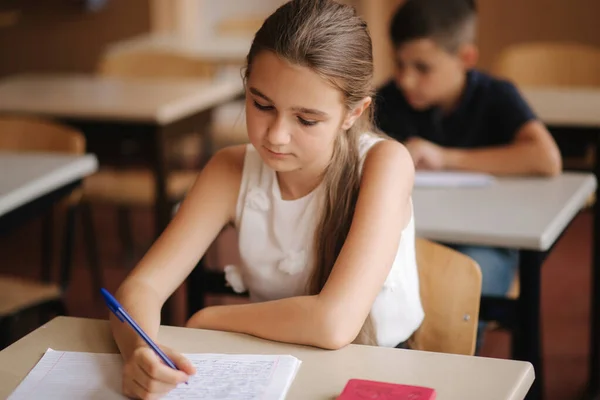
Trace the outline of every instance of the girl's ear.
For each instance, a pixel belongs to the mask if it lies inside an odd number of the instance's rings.
[[[347,130],[351,128],[356,121],[371,104],[373,99],[369,96],[364,98],[355,105],[353,109],[348,112],[343,122],[342,127],[343,130]]]

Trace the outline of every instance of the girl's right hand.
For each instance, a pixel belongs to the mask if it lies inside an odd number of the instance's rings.
[[[191,363],[182,355],[168,348],[161,346],[161,348],[164,352],[175,364],[179,370],[175,370],[164,364],[160,358],[149,347],[141,346],[136,349],[123,368],[123,394],[131,398],[148,400],[158,399],[165,395],[179,384],[187,381],[191,376],[195,374],[195,369]]]

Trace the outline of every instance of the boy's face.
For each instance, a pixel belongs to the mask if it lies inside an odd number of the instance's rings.
[[[464,83],[466,70],[472,66],[465,59],[462,49],[453,54],[444,49],[431,39],[417,39],[405,43],[397,48],[395,54],[395,69],[394,78],[397,86],[403,93],[408,102],[414,109],[423,110],[433,106],[438,106],[451,108],[461,95]]]

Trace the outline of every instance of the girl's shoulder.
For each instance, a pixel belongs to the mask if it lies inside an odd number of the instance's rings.
[[[403,179],[413,182],[415,173],[414,164],[411,155],[403,144],[393,139],[375,135],[368,139],[370,143],[366,147],[361,155],[362,171],[363,178],[367,179],[382,175]]]
[[[242,145],[229,146],[218,150],[212,157],[210,163],[215,164],[222,169],[232,173],[241,175],[243,169],[247,146],[244,144]]]
[[[409,174],[414,174],[414,168],[409,167],[412,165],[412,158],[404,145],[398,141],[382,134],[372,133],[364,133],[359,140],[359,150],[361,161],[373,163],[375,159],[386,164],[387,162],[398,163],[407,167],[405,171]]]
[[[216,185],[227,192],[238,192],[244,167],[244,160],[246,152],[246,145],[237,145],[223,148],[215,152],[207,164],[203,167],[200,175],[202,179],[207,181],[209,187],[215,187]]]

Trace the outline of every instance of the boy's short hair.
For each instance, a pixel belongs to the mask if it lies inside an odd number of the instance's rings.
[[[475,0],[406,0],[398,9],[393,17],[390,29],[390,33],[393,44],[397,48],[409,41],[426,38],[431,39],[447,51],[454,52],[463,44],[475,42],[476,10]]]

